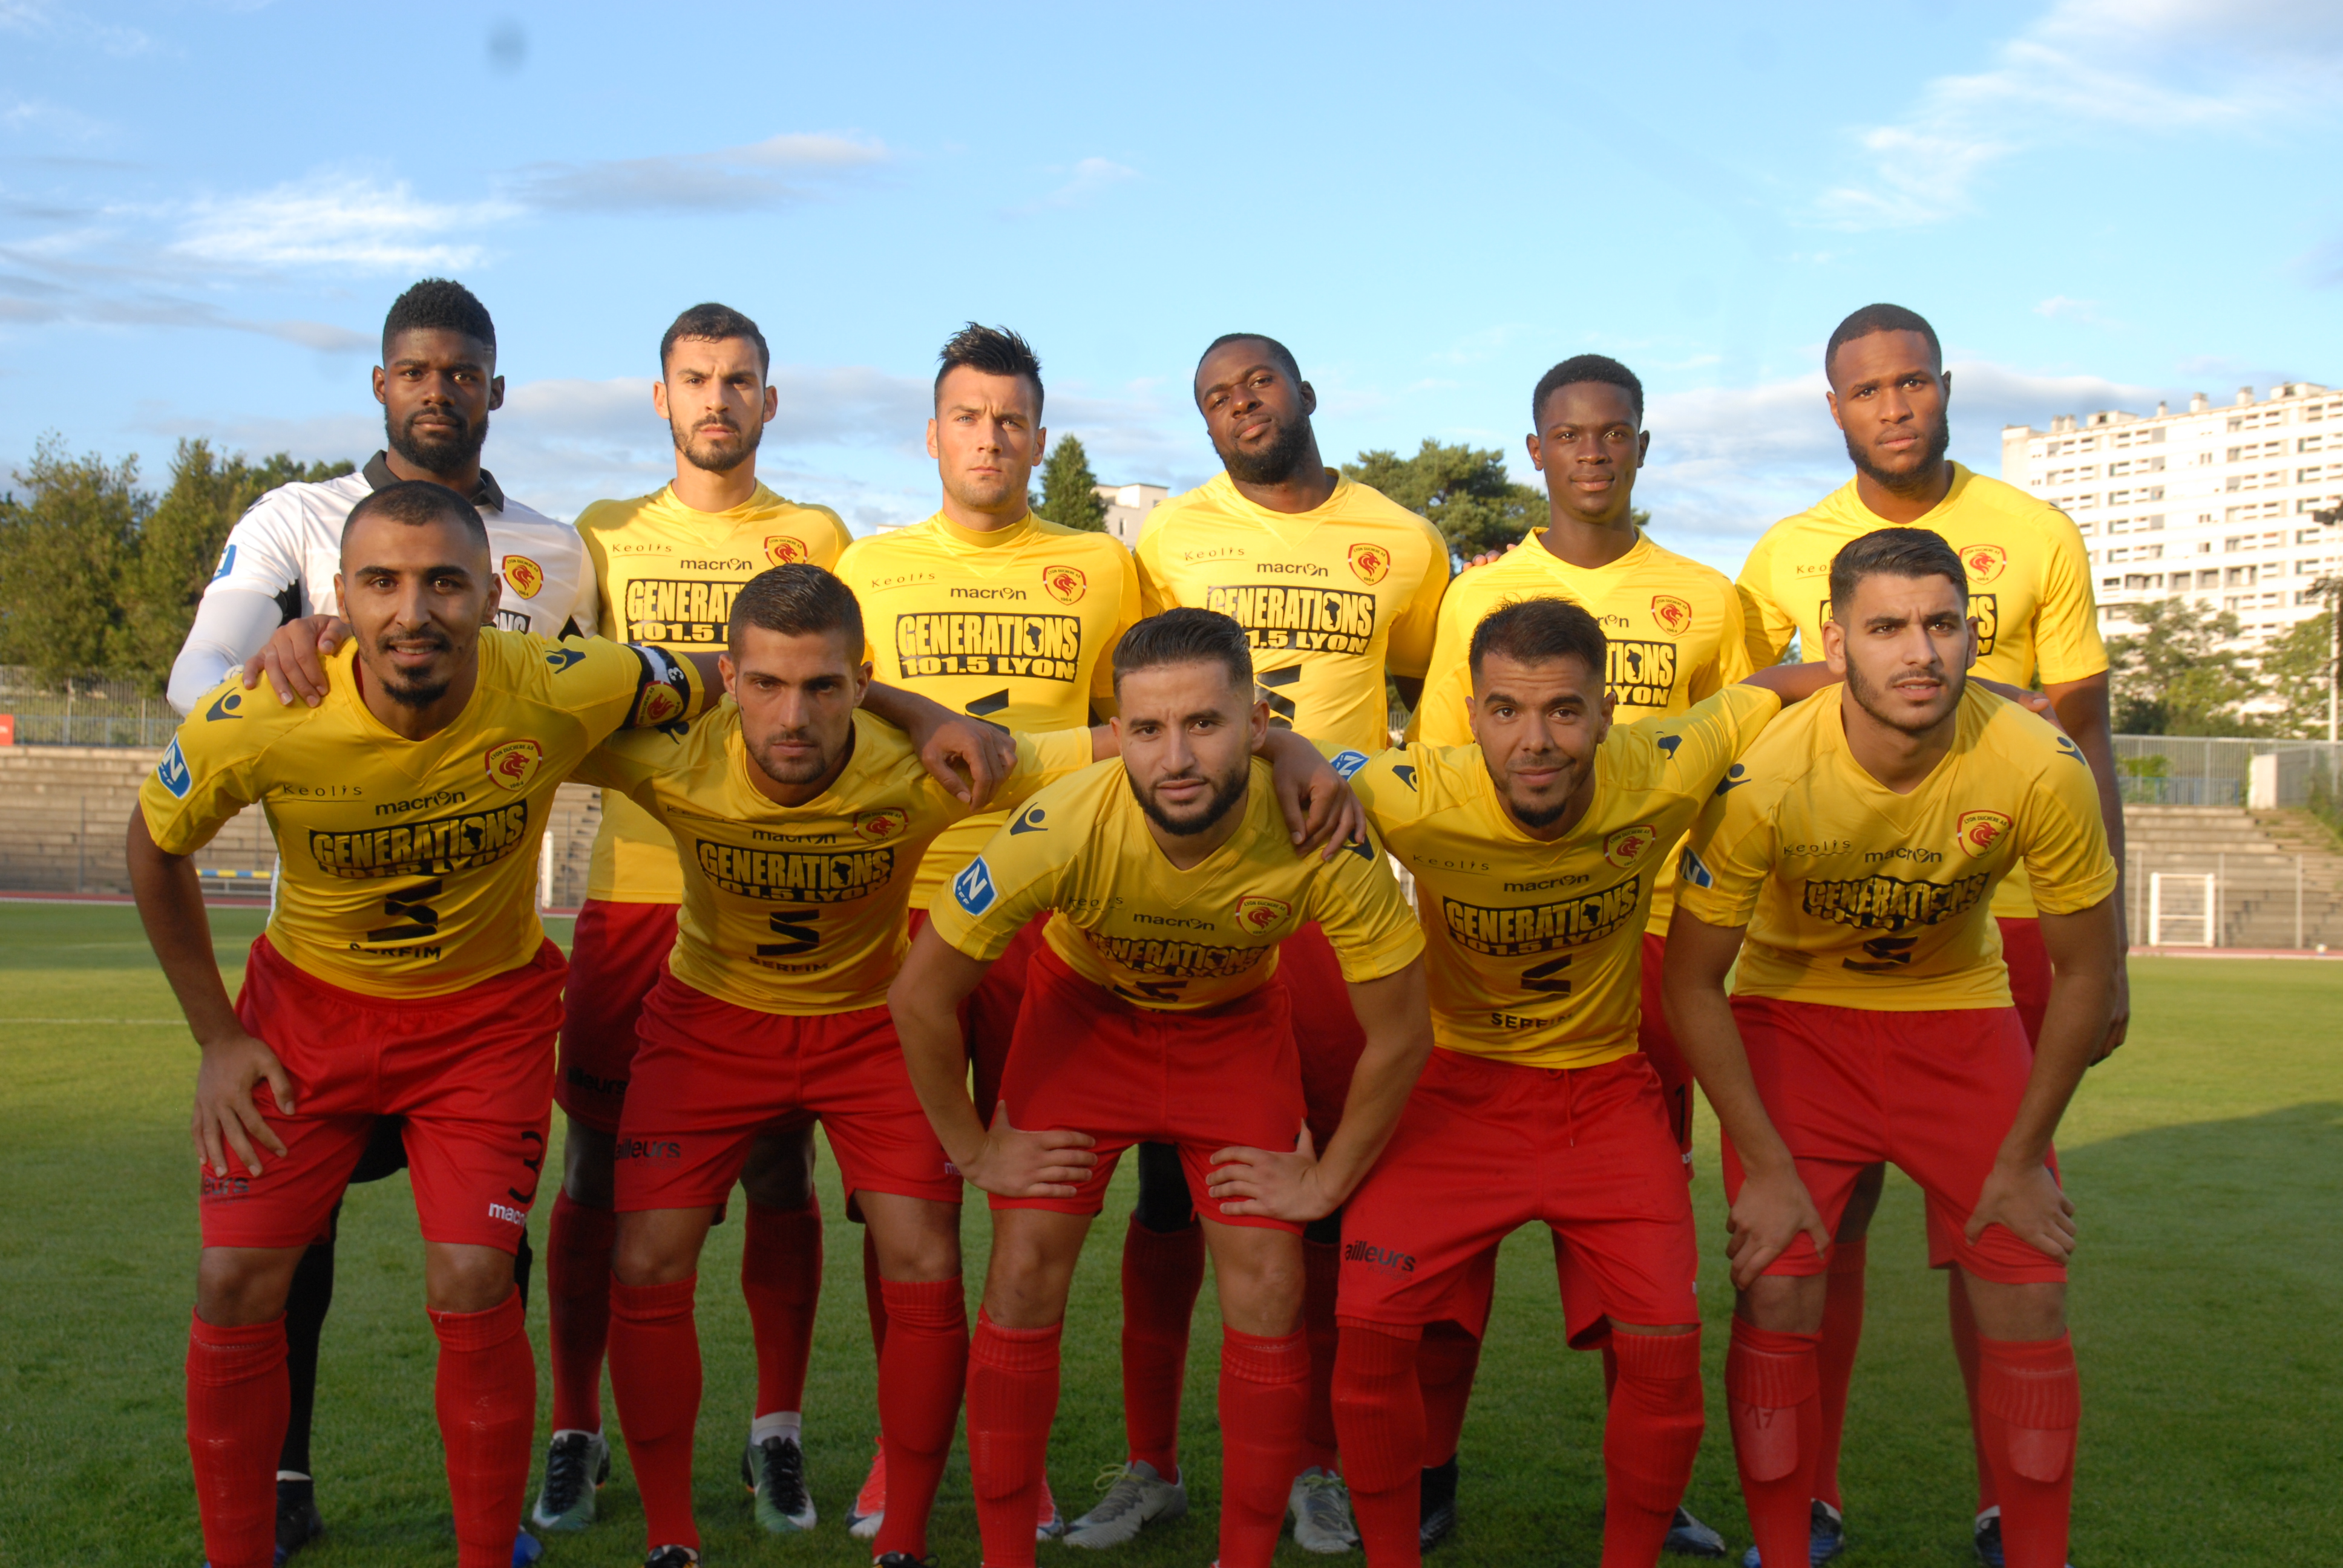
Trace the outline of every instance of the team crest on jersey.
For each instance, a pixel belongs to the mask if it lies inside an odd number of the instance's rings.
[[[1959,554],[1972,586],[1995,582],[2007,566],[2007,551],[2002,547],[1991,544],[1976,544],[1960,548]]]
[[[1957,840],[1961,848],[1973,858],[1982,858],[2013,827],[2013,819],[2006,813],[1987,809],[1975,809],[1959,814],[1957,820]]]
[[[1605,839],[1604,849],[1604,858],[1612,864],[1624,869],[1634,865],[1644,858],[1657,841],[1657,830],[1652,824],[1637,824],[1614,832]]]
[[[1391,554],[1385,548],[1371,543],[1359,543],[1351,546],[1348,552],[1348,564],[1356,577],[1370,587],[1379,584],[1388,575],[1392,563]]]
[[[1236,921],[1242,930],[1253,934],[1266,933],[1288,919],[1292,911],[1289,903],[1263,896],[1247,896],[1241,899],[1236,910]]]
[[[490,779],[500,787],[516,792],[526,786],[543,759],[542,747],[535,740],[523,739],[501,743],[489,749],[484,755],[484,765]]]
[[[1652,597],[1651,610],[1654,620],[1665,630],[1674,635],[1682,636],[1691,628],[1693,621],[1693,608],[1688,601],[1677,596],[1661,594]]]
[[[1051,566],[1044,568],[1041,578],[1046,590],[1060,602],[1069,605],[1077,603],[1086,595],[1086,576],[1080,568],[1069,566]]]
[[[531,558],[516,554],[504,557],[503,574],[508,586],[524,598],[534,598],[543,587],[546,579],[542,567]]]
[[[636,729],[658,729],[681,718],[685,710],[685,699],[665,683],[653,683],[645,687],[633,723]]]
[[[854,820],[854,829],[858,835],[871,842],[890,842],[900,837],[908,827],[908,811],[900,808],[888,808],[859,814]]]
[[[768,536],[762,543],[769,564],[776,567],[809,560],[811,551],[803,541],[792,536]]]

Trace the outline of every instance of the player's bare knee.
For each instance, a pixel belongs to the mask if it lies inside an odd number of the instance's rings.
[[[199,1256],[195,1312],[204,1322],[220,1327],[247,1326],[265,1322],[282,1314],[293,1274],[304,1249],[205,1248]]]
[[[1777,1332],[1815,1333],[1821,1329],[1826,1287],[1826,1275],[1763,1275],[1737,1293],[1736,1314],[1755,1327]]]
[[[426,1242],[426,1303],[434,1312],[461,1313],[485,1312],[498,1306],[513,1292],[513,1255],[492,1247]]]
[[[564,1152],[563,1191],[572,1202],[607,1211],[614,1206],[615,1134],[588,1126],[573,1117],[568,1119]]]
[[[1084,1228],[1048,1222],[1068,1217],[1051,1214],[1046,1221],[1028,1218],[1045,1211],[1011,1210],[996,1211],[994,1235],[984,1294],[984,1310],[990,1320],[1007,1328],[1041,1328],[1061,1321]]]
[[[621,1284],[635,1287],[674,1283],[689,1278],[696,1271],[699,1254],[713,1211],[669,1211],[623,1212],[618,1219],[612,1264],[614,1275]]]
[[[1996,1282],[1961,1270],[1977,1332],[1986,1339],[2019,1342],[2056,1339],[2066,1332],[2065,1303],[2066,1286],[2059,1282]]]
[[[901,1282],[929,1282],[958,1278],[962,1269],[958,1230],[960,1207],[956,1204],[895,1195],[864,1194],[869,1239],[874,1250],[881,1279]]]
[[[1276,1338],[1294,1332],[1300,1323],[1305,1277],[1299,1235],[1278,1228],[1226,1225],[1208,1221],[1206,1229],[1224,1322],[1241,1332]]]

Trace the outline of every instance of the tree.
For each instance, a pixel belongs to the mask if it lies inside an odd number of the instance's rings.
[[[1464,559],[1518,542],[1545,517],[1545,498],[1534,488],[1513,483],[1506,474],[1503,451],[1446,445],[1426,437],[1414,456],[1403,459],[1389,449],[1363,450],[1353,463],[1342,466],[1344,476],[1379,490],[1397,503],[1427,518],[1443,534],[1453,557]]]
[[[2325,739],[2328,730],[2329,681],[2332,660],[2333,610],[2329,610],[2296,624],[2287,634],[2272,640],[2260,656],[2260,670],[2273,695],[2285,706],[2275,723],[2280,735],[2292,738]]]
[[[1077,437],[1067,435],[1057,437],[1045,459],[1041,495],[1031,504],[1038,514],[1062,526],[1083,531],[1106,532],[1106,505],[1097,493],[1098,481],[1088,462],[1086,451]]]
[[[2132,607],[2139,631],[2111,639],[2108,645],[2116,707],[2114,729],[2120,733],[2194,736],[2237,736],[2253,733],[2258,727],[2239,711],[2244,703],[2259,694],[2259,684],[2247,658],[2225,645],[2240,636],[2240,625],[2233,612],[2209,613],[2179,598]]]
[[[111,466],[98,454],[69,457],[59,436],[43,437],[30,464],[14,476],[25,495],[11,494],[0,514],[0,661],[30,666],[44,683],[116,664],[130,652],[125,599],[136,567],[141,525],[154,506],[153,497],[138,488],[135,457]]]

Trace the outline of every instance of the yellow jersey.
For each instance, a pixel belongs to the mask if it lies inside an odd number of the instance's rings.
[[[1968,576],[1970,614],[1978,621],[1979,655],[1973,672],[2020,688],[2082,680],[2109,668],[2100,634],[2087,551],[2077,527],[2062,511],[2018,488],[1955,464],[1953,485],[1941,503],[1912,525],[1938,534],[1960,554]],[[1828,568],[1838,549],[1858,537],[1891,525],[1862,504],[1852,478],[1816,506],[1772,526],[1748,555],[1737,582],[1745,596],[1754,663],[1777,663],[1795,633],[1805,662],[1823,659],[1821,624],[1830,618]],[[2030,919],[2036,910],[2022,867],[2004,880],[1996,897],[1996,915]]]
[[[1543,546],[1543,528],[1497,561],[1464,572],[1452,584],[1442,604],[1431,668],[1409,737],[1442,746],[1472,746],[1470,647],[1473,632],[1489,613],[1522,599],[1547,596],[1578,603],[1596,618],[1607,638],[1606,687],[1615,699],[1614,723],[1681,714],[1751,674],[1740,595],[1720,571],[1657,546],[1644,534],[1621,558],[1596,569],[1576,568]],[[1648,930],[1664,937],[1674,909],[1675,848],[1658,861]]]
[[[1223,470],[1201,487],[1164,501],[1148,515],[1136,551],[1143,615],[1176,607],[1199,607],[1228,614],[1248,631],[1257,681],[1271,704],[1273,722],[1312,737],[1364,749],[1381,749],[1390,741],[1386,676],[1422,677],[1429,666],[1439,604],[1451,573],[1446,542],[1429,522],[1366,486],[1341,477],[1326,503],[1304,514],[1278,513],[1244,498]]]
[[[1781,709],[1777,696],[1761,688],[1737,684],[1679,714],[1614,728],[1596,751],[1594,795],[1584,818],[1563,840],[1534,839],[1510,818],[1479,748],[1414,742],[1370,759],[1347,751],[1333,758],[1395,856],[1414,874],[1418,916],[1428,945],[1427,969],[1435,1043],[1450,1050],[1531,1067],[1571,1069],[1598,1065],[1637,1050],[1643,939],[1661,869],[1735,761]]]
[[[677,650],[719,651],[725,645],[733,596],[749,579],[771,567],[799,560],[830,568],[850,540],[846,528],[829,508],[789,502],[760,483],[748,501],[720,513],[701,512],[679,501],[670,485],[645,497],[592,502],[575,521],[599,586],[606,624],[619,639]],[[672,838],[623,795],[605,793],[600,827],[592,850],[587,897],[604,901],[678,903],[682,886]]]
[[[858,540],[847,548],[835,568],[863,606],[869,658],[877,678],[1017,731],[1041,732],[1081,727],[1112,710],[1111,652],[1122,631],[1139,618],[1139,587],[1131,555],[1111,535],[1071,529],[1030,514],[1014,525],[985,534],[967,529],[940,513],[919,524]],[[912,887],[911,908],[925,910],[951,874],[979,851],[1009,813],[998,809],[955,823],[936,839],[920,862]]]
[[[1176,869],[1156,846],[1120,759],[1107,759],[1042,790],[951,879],[951,896],[932,905],[930,919],[947,943],[980,962],[997,960],[1031,916],[1054,910],[1043,937],[1075,972],[1135,1006],[1160,1011],[1192,1011],[1232,1001],[1267,983],[1275,974],[1277,944],[1307,921],[1320,922],[1348,982],[1362,982],[1395,974],[1422,952],[1424,945],[1379,844],[1370,839],[1322,861],[1318,852],[1296,853],[1275,801],[1269,762],[1254,759],[1242,822],[1230,839],[1193,869]]]
[[[729,698],[687,732],[615,736],[578,766],[577,778],[628,796],[681,846],[682,900],[669,967],[679,980],[743,1008],[775,1014],[820,1015],[881,1005],[905,950],[911,869],[935,836],[967,815],[967,808],[934,780],[902,732],[860,710],[855,711],[853,753],[830,789],[795,808],[773,802],[751,783],[738,707]],[[1093,745],[1087,729],[1017,738],[1018,764],[995,798],[1014,801],[1089,764]]]
[[[380,724],[360,697],[354,641],[326,659],[327,692],[317,708],[266,700],[233,676],[188,717],[139,795],[142,812],[155,844],[171,855],[192,855],[245,806],[261,804],[278,849],[278,878],[266,934],[287,960],[332,984],[371,996],[447,995],[533,960],[544,937],[537,910],[538,852],[557,789],[586,754],[622,727],[662,728],[661,743],[698,709],[702,697],[692,667],[655,648],[483,629],[477,687],[460,716],[434,736],[410,742]]]
[[[1844,1007],[1900,1011],[2009,1006],[2011,997],[1998,927],[1989,910],[1993,887],[2021,865],[2029,872],[2042,910],[2076,913],[2105,900],[2117,883],[2089,764],[2072,740],[2027,710],[1972,683],[1964,693],[1954,747],[1916,789],[1898,795],[1872,779],[1849,752],[1842,715],[1843,687],[1833,687],[1802,703],[1758,739],[1704,814],[1682,868],[1678,906],[1711,926],[1748,928],[1735,980],[1735,992]]]

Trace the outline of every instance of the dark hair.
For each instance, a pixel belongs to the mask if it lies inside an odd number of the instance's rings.
[[[1876,303],[1864,307],[1846,317],[1832,333],[1825,347],[1825,366],[1826,378],[1837,350],[1847,342],[1881,332],[1911,332],[1923,336],[1941,367],[1943,348],[1935,329],[1922,316],[1903,307],[1886,303]]]
[[[768,343],[755,322],[745,315],[720,303],[704,302],[682,311],[662,336],[659,346],[659,359],[663,376],[674,346],[682,339],[719,341],[743,337],[754,344],[759,354],[760,377],[769,372],[770,358]]]
[[[1865,534],[1844,546],[1833,558],[1828,579],[1834,617],[1840,607],[1848,603],[1860,582],[1872,575],[1888,574],[1911,579],[1937,575],[1946,577],[1966,603],[1968,589],[1967,577],[1960,556],[1937,534],[1916,528],[1890,527]]]
[[[789,636],[838,633],[847,639],[857,661],[865,645],[864,622],[860,604],[850,588],[830,572],[809,562],[791,562],[765,570],[749,580],[735,596],[728,626],[728,641],[736,641],[746,626]]]
[[[1534,431],[1542,422],[1544,403],[1554,391],[1569,385],[1597,383],[1619,387],[1628,394],[1639,427],[1644,411],[1644,396],[1639,378],[1623,364],[1606,356],[1584,353],[1554,365],[1540,378],[1533,393],[1532,424]]]
[[[1112,654],[1113,680],[1117,690],[1127,675],[1139,671],[1175,664],[1217,662],[1224,666],[1233,685],[1249,690],[1252,685],[1253,672],[1246,634],[1235,620],[1220,612],[1183,606],[1140,620],[1123,633]]]
[[[390,342],[397,337],[411,330],[450,330],[463,334],[488,348],[492,359],[498,344],[490,314],[470,290],[458,281],[440,278],[420,279],[397,297],[387,312],[382,330],[384,355],[387,360]]]
[[[1033,349],[1021,335],[1004,327],[989,327],[971,320],[947,340],[939,353],[939,368],[935,380],[935,395],[940,403],[941,382],[954,367],[966,367],[986,374],[1023,377],[1032,386],[1036,399],[1035,417],[1039,418],[1044,401],[1041,363]]]
[[[484,520],[474,505],[454,490],[437,483],[423,480],[407,480],[391,484],[363,497],[346,518],[341,537],[345,542],[351,529],[362,521],[379,516],[406,526],[421,527],[442,521],[454,523],[485,551],[490,548]]]
[[[1522,599],[1485,615],[1476,627],[1469,647],[1469,668],[1477,679],[1486,657],[1493,653],[1524,664],[1544,663],[1565,658],[1578,658],[1597,678],[1607,678],[1607,639],[1599,623],[1582,605],[1564,599],[1543,597]]]
[[[1256,342],[1267,350],[1269,357],[1280,365],[1290,377],[1298,384],[1302,378],[1293,354],[1280,341],[1265,334],[1252,332],[1233,332],[1222,335],[1208,345],[1197,362],[1197,370],[1201,371],[1202,364],[1222,347],[1234,342]]]

